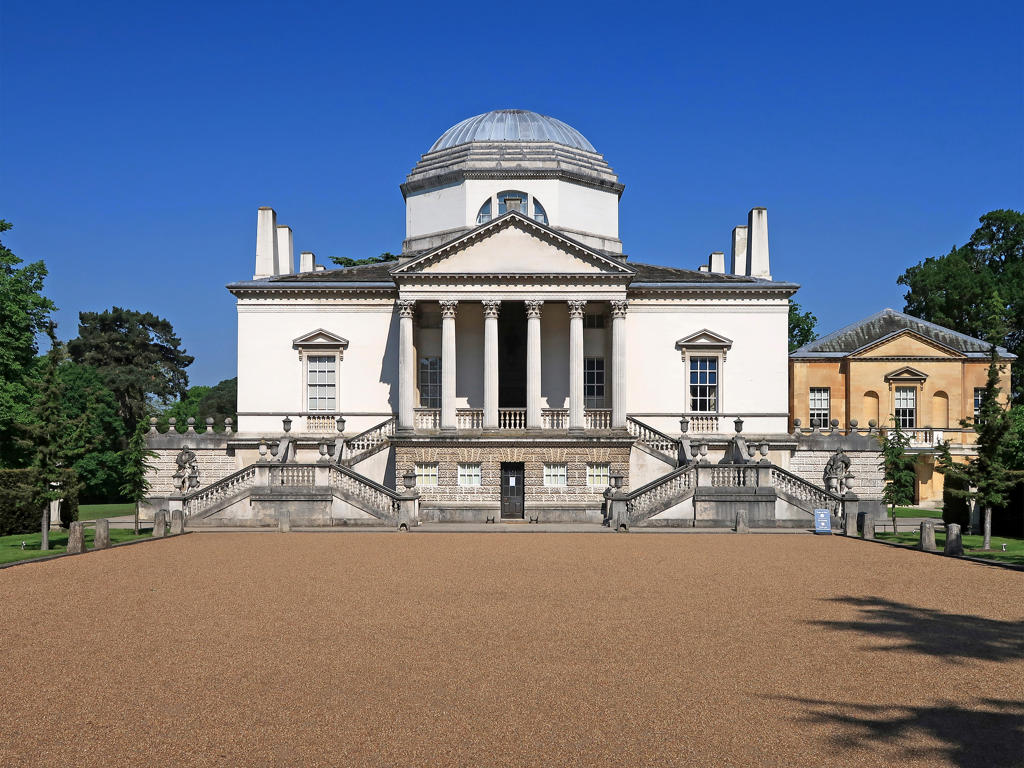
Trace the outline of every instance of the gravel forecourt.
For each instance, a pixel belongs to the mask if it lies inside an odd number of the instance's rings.
[[[845,538],[802,535],[555,534],[419,533],[237,533],[197,534],[0,570],[0,766],[826,766],[1024,766],[1024,574]]]

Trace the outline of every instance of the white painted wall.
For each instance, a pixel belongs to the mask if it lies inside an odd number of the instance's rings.
[[[397,411],[398,351],[398,319],[390,300],[367,303],[331,304],[315,301],[305,303],[247,300],[238,304],[238,395],[239,431],[279,433],[281,429],[281,416],[245,416],[249,412],[287,413],[293,416],[306,411],[305,372],[297,350],[292,348],[293,339],[321,327],[348,340],[349,344],[339,368],[338,399],[339,410],[347,416],[346,433],[355,433],[383,421],[384,415]]]

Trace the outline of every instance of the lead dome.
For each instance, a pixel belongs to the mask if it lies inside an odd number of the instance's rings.
[[[461,121],[444,132],[431,147],[429,153],[473,142],[550,142],[589,152],[597,152],[592,144],[577,130],[563,121],[528,110],[505,109],[491,111]]]

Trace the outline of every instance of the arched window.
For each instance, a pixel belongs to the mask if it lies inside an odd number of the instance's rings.
[[[491,200],[487,199],[479,210],[476,222],[479,225],[487,222],[491,220]]]
[[[525,192],[517,191],[502,191],[497,195],[498,203],[498,216],[502,215],[510,211],[518,212],[524,215],[528,215],[527,210],[528,197]]]
[[[534,208],[534,212],[533,216],[535,220],[543,224],[548,224],[548,221],[546,213],[543,207],[535,197],[533,201]]]

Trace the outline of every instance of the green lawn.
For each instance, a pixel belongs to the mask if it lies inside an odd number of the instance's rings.
[[[991,550],[987,551],[981,549],[983,540],[981,535],[962,536],[965,555],[993,560],[998,562],[1024,566],[1024,539],[997,537],[993,536],[991,540]],[[876,538],[908,546],[917,547],[919,543],[919,530],[896,533],[876,532]],[[945,532],[936,531],[936,540],[937,548],[941,551],[945,543]],[[1002,552],[1002,546],[1005,542],[1007,551]]]
[[[910,507],[896,507],[896,518],[931,518],[942,519],[942,509],[925,509]],[[886,514],[891,520],[891,513],[887,508]]]
[[[49,532],[50,551],[40,551],[41,533],[14,535],[0,537],[0,564],[65,552],[68,538],[68,531],[56,529]],[[120,529],[110,528],[111,543],[117,543],[151,537],[150,531],[137,535],[130,529]],[[91,548],[94,535],[94,526],[85,526],[85,543],[87,548]],[[26,549],[20,548],[23,541]]]
[[[103,504],[83,504],[79,506],[78,520],[83,521],[90,521],[102,518],[117,517],[127,515],[133,515],[135,507],[134,503],[107,503]]]

